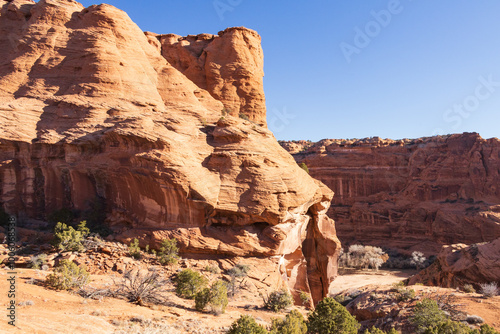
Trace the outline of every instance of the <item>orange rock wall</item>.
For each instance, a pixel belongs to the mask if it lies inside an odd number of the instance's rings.
[[[500,236],[500,143],[497,138],[486,140],[473,133],[398,141],[375,138],[362,140],[324,140],[318,143],[298,142],[283,142],[282,146],[292,153],[297,161],[307,163],[310,175],[326,184],[335,194],[328,215],[336,221],[337,232],[342,242],[350,243],[357,242],[410,250],[418,249],[435,255],[444,244],[490,241]]]
[[[224,106],[233,106],[264,126],[263,92],[261,84],[262,58],[258,34],[242,28],[228,29],[206,46],[207,60],[222,72],[206,76],[207,86],[184,74],[165,57],[159,39],[150,33],[144,34],[124,12],[108,5],[97,5],[86,8],[73,0],[0,1],[0,202],[6,211],[26,220],[46,218],[52,211],[64,208],[84,212],[94,200],[105,204],[106,222],[112,229],[116,240],[127,242],[138,236],[142,246],[149,244],[154,248],[165,237],[177,237],[183,256],[198,253],[219,256],[271,257],[276,260],[277,270],[298,301],[300,291],[311,291],[315,303],[325,296],[330,284],[336,276],[336,261],[340,245],[335,233],[334,223],[326,215],[333,193],[298,167],[290,154],[280,147],[272,133],[263,126],[231,115],[220,116]],[[234,91],[226,89],[226,85],[243,88]],[[257,83],[252,89],[252,74]]]

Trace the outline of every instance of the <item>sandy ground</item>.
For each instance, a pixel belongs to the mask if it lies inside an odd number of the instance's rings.
[[[254,310],[247,308],[262,305],[262,298],[244,290],[233,300],[231,300],[225,314],[218,316],[194,311],[194,301],[177,298],[172,292],[171,306],[157,306],[147,307],[134,305],[126,301],[113,298],[106,298],[101,301],[87,300],[77,295],[66,292],[51,290],[38,285],[28,284],[30,278],[42,279],[49,273],[30,269],[20,269],[17,278],[17,289],[16,303],[30,301],[35,304],[31,306],[18,306],[16,327],[9,326],[5,315],[0,323],[0,333],[76,333],[96,334],[105,333],[143,333],[139,327],[142,318],[166,324],[173,327],[172,331],[161,333],[223,333],[242,314],[249,314],[255,317],[260,324],[266,325],[270,323],[272,318],[282,317],[286,314],[277,314],[259,308]],[[388,285],[406,278],[411,273],[396,271],[381,271],[377,273],[359,273],[341,276],[333,283],[332,292],[358,288],[368,285]],[[486,300],[475,294],[460,294],[459,298],[467,313],[481,316],[488,323],[500,330],[500,296]],[[9,301],[5,293],[8,289],[6,268],[0,271],[0,304],[5,311]],[[98,275],[92,277],[98,283],[110,281],[110,276]],[[431,288],[415,286],[415,290],[420,291]],[[308,314],[306,309],[298,308],[304,314]],[[443,289],[451,293],[455,290]]]
[[[329,292],[334,295],[346,290],[354,290],[361,287],[369,285],[376,285],[380,286],[385,285],[392,285],[392,284],[406,279],[416,272],[413,270],[379,270],[378,272],[370,271],[354,271],[353,269],[350,273],[337,277],[331,286]]]

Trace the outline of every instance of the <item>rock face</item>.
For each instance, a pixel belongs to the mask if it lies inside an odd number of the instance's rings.
[[[225,86],[246,87],[252,77],[258,79],[262,72],[262,57],[257,34],[241,28],[227,30],[204,46],[207,64],[212,68],[221,67],[205,75],[208,92],[202,88],[203,84],[180,72],[160,51],[173,57],[174,50],[186,43],[159,48],[158,43],[169,45],[165,36],[156,39],[140,30],[124,12],[108,5],[85,7],[71,0],[42,0],[37,3],[27,0],[0,1],[0,201],[8,213],[29,218],[45,219],[49,213],[62,208],[85,211],[95,202],[100,203],[116,240],[127,241],[138,235],[143,245],[155,246],[164,237],[177,237],[183,254],[205,253],[215,256],[277,257],[283,279],[298,299],[299,290],[310,291],[316,302],[326,295],[329,285],[336,275],[336,262],[339,246],[333,222],[326,215],[333,192],[298,167],[292,157],[279,145],[270,131],[263,127],[231,115],[220,118],[224,103],[236,103],[235,94],[241,94],[240,109],[255,120],[263,119],[263,92],[245,88],[234,92]],[[244,45],[251,49],[245,59]]]
[[[436,261],[430,266],[422,271],[417,275],[411,278],[410,283],[413,284],[420,282],[430,285],[434,285],[454,288],[461,287],[465,284],[472,284],[478,289],[480,283],[500,282],[500,238],[491,242],[471,245],[458,244],[445,246],[438,255]]]
[[[309,167],[310,175],[326,184],[335,194],[328,215],[335,220],[338,236],[343,243],[358,242],[407,250],[417,249],[429,254],[437,254],[443,244],[464,243],[468,244],[492,240],[500,236],[500,141],[496,138],[485,140],[473,132],[460,135],[441,136],[411,140],[383,140],[376,138],[361,140],[324,140],[317,143],[305,142],[281,142],[282,146],[294,155],[297,162],[304,162]]]
[[[150,40],[156,38],[159,42],[158,46],[162,54],[167,60],[172,65],[203,90],[207,90],[213,97],[224,104],[224,112],[236,117],[242,114],[246,115],[250,120],[262,126],[266,126],[266,114],[265,99],[263,91],[263,52],[261,46],[261,38],[255,31],[241,27],[236,28],[229,28],[216,35],[204,34],[182,37],[174,34],[158,35],[148,34]]]

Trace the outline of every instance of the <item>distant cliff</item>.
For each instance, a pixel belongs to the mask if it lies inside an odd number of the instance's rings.
[[[308,167],[310,175],[326,184],[335,194],[328,215],[335,220],[338,236],[343,243],[359,242],[402,249],[419,249],[429,253],[437,253],[443,244],[487,242],[500,237],[500,141],[495,138],[486,140],[474,133],[396,141],[377,138],[357,140],[324,140],[314,143],[304,141],[292,142],[281,142],[282,146],[295,156],[296,162],[304,162]]]

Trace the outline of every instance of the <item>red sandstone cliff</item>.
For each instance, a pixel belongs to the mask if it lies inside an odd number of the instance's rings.
[[[225,112],[237,117],[241,114],[245,114],[250,120],[264,126],[266,125],[266,115],[265,98],[263,90],[263,52],[261,46],[261,38],[255,31],[242,27],[229,28],[216,35],[204,34],[182,37],[174,34],[158,35],[147,33],[151,43],[156,46],[168,62],[182,73],[199,87],[207,91],[216,99],[224,104]]]
[[[230,116],[220,117],[224,106],[243,112],[258,123],[264,124],[263,94],[261,85],[262,59],[258,35],[250,30],[239,28],[226,30],[218,37],[200,38],[145,35],[124,12],[108,5],[84,7],[73,0],[0,1],[0,201],[8,213],[35,218],[44,219],[48,213],[61,208],[84,210],[96,199],[106,202],[106,219],[119,241],[139,236],[142,244],[154,244],[166,236],[179,238],[182,252],[230,256],[276,257],[277,269],[294,293],[310,290],[316,302],[327,293],[329,285],[336,275],[336,262],[339,245],[333,222],[326,215],[333,193],[298,167],[291,156],[281,148],[270,131],[254,123]],[[199,47],[202,52],[198,61],[187,54]]]
[[[441,136],[411,140],[382,140],[378,138],[359,140],[324,140],[317,143],[304,142],[281,142],[282,146],[294,155],[296,161],[306,163],[311,175],[326,184],[335,194],[328,215],[336,221],[337,234],[342,242],[359,242],[402,249],[420,249],[428,254],[437,253],[443,244],[464,243],[468,244],[492,240],[500,236],[500,141],[496,138],[485,140],[473,132],[459,135]]]
[[[435,285],[454,288],[461,288],[466,284],[473,284],[479,291],[479,283],[485,283],[498,282],[500,279],[500,237],[492,242],[475,244],[471,245],[459,244],[444,246],[438,255],[436,261],[430,266],[411,278],[410,284],[421,282],[427,285]]]

